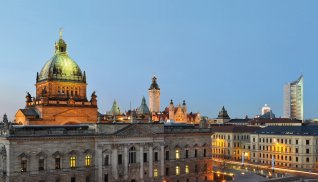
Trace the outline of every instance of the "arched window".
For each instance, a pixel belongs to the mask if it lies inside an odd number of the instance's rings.
[[[129,150],[129,163],[131,164],[136,163],[136,148],[135,147],[131,147]]]
[[[76,166],[76,156],[71,156],[70,159],[70,166],[71,168],[75,168]]]
[[[90,167],[91,165],[92,157],[90,155],[86,155],[85,158],[85,165],[86,167]]]

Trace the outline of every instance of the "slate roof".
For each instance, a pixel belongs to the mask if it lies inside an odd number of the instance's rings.
[[[260,129],[259,127],[249,126],[245,126],[229,125],[219,125],[221,126],[216,125],[212,125],[211,127],[211,131],[214,132],[223,132],[240,133],[252,133]]]
[[[32,116],[39,117],[39,115],[37,111],[35,109],[31,108],[26,108],[28,109],[20,109],[22,113],[26,116]]]
[[[228,123],[248,123],[249,120],[250,122],[250,119],[232,119],[227,122]]]
[[[297,119],[281,118],[270,118],[272,119],[264,118],[255,118],[251,120],[250,121],[251,124],[260,123],[302,123],[302,121]]]
[[[318,126],[268,126],[268,127],[261,129],[255,132],[256,134],[260,134],[277,135],[297,135],[314,136],[318,136]]]

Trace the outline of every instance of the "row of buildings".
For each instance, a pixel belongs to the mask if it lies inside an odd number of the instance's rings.
[[[36,80],[36,93],[34,97],[27,92],[25,108],[18,110],[14,122],[9,122],[5,114],[0,127],[0,177],[2,181],[18,182],[33,181],[62,182],[66,181],[77,182],[113,182],[126,181],[130,182],[163,181],[187,182],[198,181],[213,181],[213,159],[234,160],[241,160],[244,156],[248,162],[268,165],[272,158],[276,159],[276,165],[301,169],[316,168],[318,139],[314,133],[315,127],[302,126],[302,120],[276,118],[272,116],[240,119],[231,119],[223,106],[217,119],[209,121],[201,117],[199,113],[193,113],[188,111],[186,102],[176,106],[173,101],[162,112],[160,105],[160,88],[157,82],[157,78],[153,77],[148,93],[149,99],[149,108],[144,97],[139,108],[122,113],[115,100],[110,111],[103,113],[98,113],[97,93],[93,92],[88,99],[86,87],[86,72],[81,70],[77,63],[68,56],[67,45],[60,34],[59,40],[55,44],[55,52],[52,58],[48,61],[37,75]],[[265,109],[262,115],[266,115],[269,111]]]
[[[218,158],[224,160],[233,160],[242,161],[242,159],[249,163],[263,165],[271,167],[273,164],[273,159],[276,167],[300,170],[317,171],[318,167],[318,126],[268,126],[264,128],[261,128],[257,126],[246,126],[225,125],[221,126],[212,126],[212,154],[213,158]]]

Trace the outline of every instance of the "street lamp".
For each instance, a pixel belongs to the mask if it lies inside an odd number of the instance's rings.
[[[273,155],[272,160],[272,172],[274,172],[275,168],[275,157]]]

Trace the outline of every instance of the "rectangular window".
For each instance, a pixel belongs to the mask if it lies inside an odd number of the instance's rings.
[[[310,143],[310,141],[308,140],[306,140],[306,145],[309,145]]]
[[[76,181],[75,177],[71,177],[71,182],[76,182]]]
[[[298,162],[298,157],[296,157],[296,162]]]
[[[44,159],[39,159],[39,171],[43,171],[44,169]]]
[[[166,151],[165,154],[166,154],[165,157],[166,160],[169,160],[169,151]]]
[[[204,152],[203,157],[206,157],[206,149],[204,149]]]
[[[188,174],[189,174],[190,170],[189,169],[189,165],[186,165],[185,168],[185,173]]]
[[[154,169],[154,177],[158,177],[159,176],[158,173],[158,169]]]
[[[186,150],[186,158],[189,158],[189,150]]]
[[[105,166],[109,166],[109,155],[106,155],[105,158]]]
[[[109,178],[107,173],[106,175],[105,173],[104,178],[104,182],[109,182],[108,178]]]
[[[118,157],[118,165],[122,165],[122,154],[119,154]]]
[[[180,150],[177,149],[176,152],[176,159],[180,159]]]
[[[76,158],[77,157],[74,156],[70,157],[70,166],[71,168],[75,168],[76,166]],[[75,178],[74,177],[74,179],[75,179]]]
[[[148,158],[147,153],[144,153],[143,158],[143,162],[146,163],[148,162]]]
[[[307,156],[306,161],[308,164],[309,162],[309,158]]]
[[[298,149],[297,147],[295,152],[298,153]]]
[[[171,175],[169,173],[169,168],[166,168],[165,172],[166,176],[167,176]]]
[[[91,165],[92,157],[90,155],[86,155],[85,158],[85,165],[86,167],[90,167]]]
[[[306,148],[306,154],[309,154],[310,153],[308,148],[307,150]]]
[[[155,152],[155,161],[159,161],[159,157],[158,152]]]
[[[21,161],[21,172],[27,172],[27,160],[23,159]]]
[[[194,157],[196,158],[197,156],[198,151],[199,150],[195,149],[195,153]]]
[[[180,175],[180,166],[176,166],[176,175]]]
[[[298,139],[296,139],[296,145],[298,145]]]
[[[61,158],[57,157],[56,159],[55,157],[55,169],[61,169]]]

